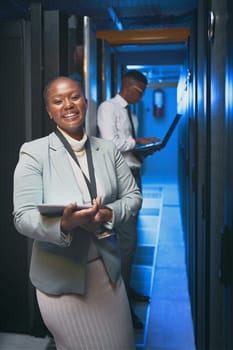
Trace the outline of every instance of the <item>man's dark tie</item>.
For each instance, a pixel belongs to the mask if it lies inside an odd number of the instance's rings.
[[[130,109],[130,105],[127,105],[126,107],[128,114],[131,126],[132,131],[132,135],[134,139],[136,139],[136,135],[134,126],[132,118],[131,110]]]

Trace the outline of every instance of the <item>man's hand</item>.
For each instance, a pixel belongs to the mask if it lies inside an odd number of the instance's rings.
[[[160,139],[155,137],[148,137],[144,138],[137,138],[136,141],[137,144],[146,144],[154,142],[156,142],[160,141]]]

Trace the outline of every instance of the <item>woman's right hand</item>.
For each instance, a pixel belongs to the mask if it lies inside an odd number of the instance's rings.
[[[61,220],[61,231],[65,233],[68,233],[78,227],[81,227],[85,229],[85,226],[89,227],[90,223],[91,223],[98,212],[100,208],[101,204],[101,200],[98,196],[94,201],[93,199],[93,204],[90,208],[78,210],[77,211],[78,207],[77,203],[71,203],[65,207]]]

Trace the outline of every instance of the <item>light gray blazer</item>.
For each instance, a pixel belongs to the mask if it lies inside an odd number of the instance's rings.
[[[60,230],[60,217],[49,217],[41,215],[36,206],[41,203],[54,204],[67,204],[71,202],[83,203],[82,196],[65,148],[54,132],[45,137],[23,144],[20,150],[19,160],[14,173],[14,221],[16,229],[22,234],[34,240],[30,268],[30,278],[35,287],[47,293],[58,295],[66,293],[72,293],[85,294],[86,265],[90,243],[90,234],[80,229],[75,230],[72,234],[72,241],[69,247],[64,244]],[[115,229],[121,224],[132,216],[136,215],[141,206],[142,197],[129,168],[125,162],[121,154],[113,143],[99,138],[90,137],[90,142],[94,166],[95,174],[103,190],[102,197],[102,205],[111,208],[113,212],[113,225]],[[102,256],[107,271],[112,282],[116,282],[120,274],[120,256],[116,242],[110,238],[95,241]]]

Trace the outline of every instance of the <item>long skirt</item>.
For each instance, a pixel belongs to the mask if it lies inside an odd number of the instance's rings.
[[[49,295],[37,290],[37,299],[42,317],[45,324],[53,336],[55,341],[57,350],[135,350],[135,346],[134,335],[129,305],[125,288],[122,278],[119,279],[116,285],[112,285],[107,274],[102,259],[98,259],[88,264],[87,283],[87,292],[85,296],[73,294],[57,296]]]

